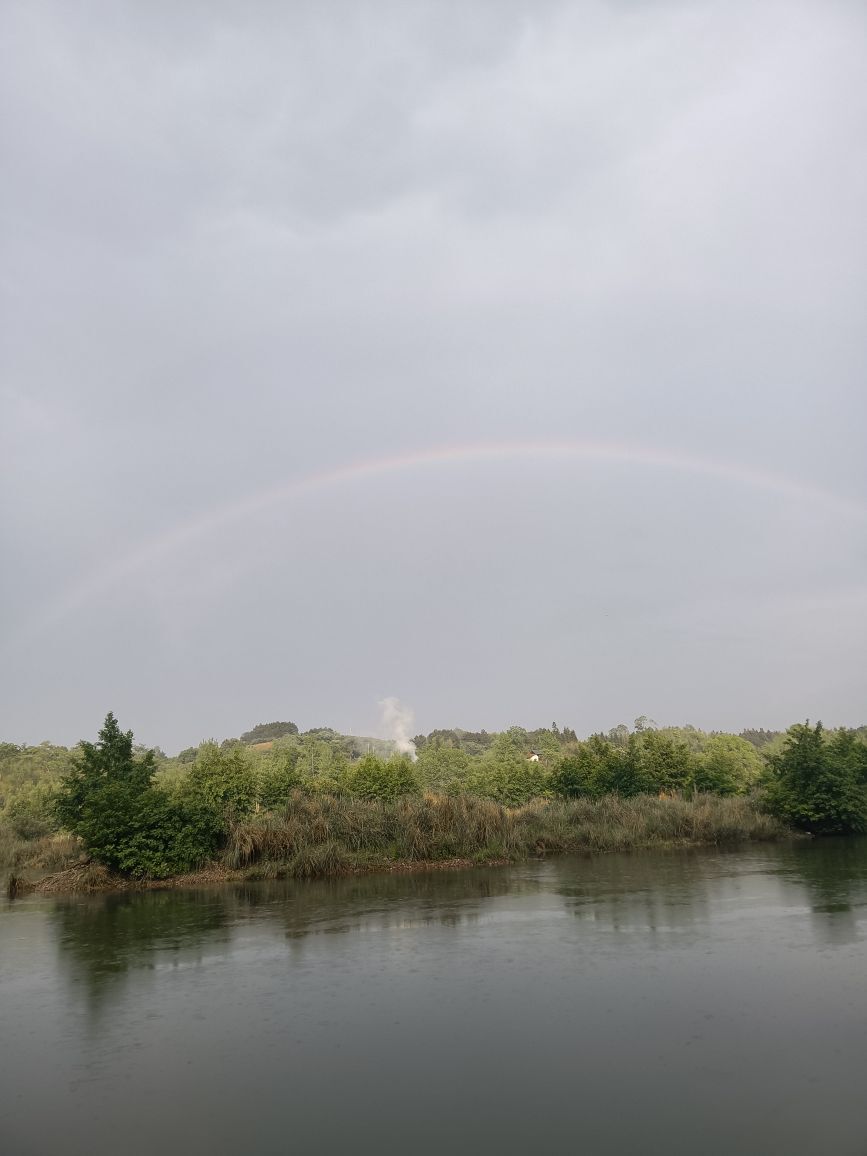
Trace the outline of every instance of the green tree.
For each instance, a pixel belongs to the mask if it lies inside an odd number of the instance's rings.
[[[593,797],[614,793],[632,794],[636,793],[633,773],[626,750],[619,745],[620,737],[619,733],[614,741],[601,734],[595,734],[583,743],[588,786]],[[627,746],[630,737],[627,731]]]
[[[841,728],[833,733],[827,743],[827,754],[830,764],[839,775],[852,778],[861,785],[867,785],[867,745],[858,737],[858,733],[851,729]]]
[[[622,723],[608,731],[607,736],[600,736],[605,738],[614,745],[621,748],[625,748],[628,742],[630,733],[628,727]]]
[[[419,753],[415,766],[417,776],[425,788],[435,792],[449,794],[462,793],[470,758],[466,751],[454,746],[432,742],[426,744]]]
[[[644,793],[685,791],[694,789],[696,762],[685,743],[671,738],[654,729],[649,728],[633,736],[627,748],[627,753],[632,757],[638,790]]]
[[[81,753],[61,785],[56,804],[60,821],[69,830],[80,837],[91,855],[110,867],[121,868],[128,844],[148,821],[143,805],[154,771],[154,762],[149,753],[134,759],[132,732],[122,732],[112,712],[108,713],[96,743],[81,742]]]
[[[56,805],[59,822],[71,832],[80,837],[90,856],[112,869],[139,876],[161,877],[193,866],[212,852],[218,832],[206,812],[193,806],[185,807],[153,785],[154,759],[152,751],[134,754],[132,732],[122,732],[113,714],[108,713],[96,743],[83,742],[70,770],[60,784]]]
[[[351,793],[364,798],[392,801],[406,795],[417,794],[419,790],[419,783],[412,763],[408,756],[398,756],[387,759],[380,759],[373,755],[367,755],[351,765],[345,774],[344,779],[347,788]]]
[[[506,730],[495,735],[490,748],[491,757],[503,760],[516,757],[526,758],[530,751],[531,745],[529,734],[524,728],[517,726],[511,726]]]
[[[703,750],[697,757],[695,783],[697,790],[724,795],[744,794],[758,781],[763,770],[762,760],[753,744],[745,739],[729,734],[714,734],[706,739]]]
[[[847,732],[838,732],[830,742],[826,741],[821,722],[811,728],[809,722],[789,727],[782,752],[774,756],[771,762],[771,776],[765,800],[772,813],[797,827],[816,834],[861,832],[867,829],[867,796],[859,779],[860,759]]]
[[[471,764],[466,777],[467,792],[513,807],[519,806],[543,795],[548,787],[548,771],[542,762],[529,760],[525,754],[510,752],[507,744],[504,749],[496,743],[487,755]]]
[[[62,746],[55,746],[47,741],[35,746],[19,746],[9,743],[0,744],[0,808],[9,803],[21,791],[37,785],[56,784],[72,767],[75,753]]]
[[[271,753],[271,757],[261,760],[258,769],[258,796],[262,806],[268,809],[275,809],[284,805],[292,791],[302,786],[302,777],[299,771],[299,753],[297,749],[279,748]]]
[[[190,798],[210,809],[220,822],[222,828],[227,830],[230,823],[248,817],[255,805],[257,790],[256,778],[246,749],[239,746],[224,748],[212,743],[204,743],[199,749],[195,763],[191,767],[187,784]]]
[[[287,721],[282,722],[260,723],[247,732],[241,734],[240,739],[242,743],[250,745],[274,740],[285,736],[298,734],[298,728],[295,723]]]
[[[57,829],[58,820],[56,810],[56,784],[51,782],[40,782],[27,784],[11,798],[0,814],[10,825],[18,837],[24,839],[33,839],[49,834]]]
[[[635,733],[641,734],[649,730],[653,730],[658,729],[658,724],[652,719],[645,715],[642,715],[634,720],[633,728]]]
[[[750,743],[758,749],[760,749],[781,735],[781,732],[762,729],[748,728],[741,731],[739,736]]]
[[[565,756],[552,774],[550,786],[553,792],[562,798],[595,797],[599,795],[599,760],[588,743],[580,743],[575,753]]]
[[[296,767],[304,788],[319,793],[339,793],[343,790],[342,779],[350,763],[350,741],[327,728],[319,728],[296,738],[285,738],[276,741],[274,750],[292,751],[297,760]]]

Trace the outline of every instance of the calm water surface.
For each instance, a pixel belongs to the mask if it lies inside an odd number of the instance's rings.
[[[119,1156],[143,1154],[412,1153],[867,1153],[867,839],[721,852],[678,852],[548,860],[507,869],[232,887],[218,890],[58,899],[28,898],[0,907],[0,1151],[5,1156]]]

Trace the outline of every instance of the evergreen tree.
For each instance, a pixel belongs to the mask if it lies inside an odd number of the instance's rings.
[[[598,797],[600,790],[599,768],[600,760],[588,743],[580,743],[575,753],[564,757],[551,776],[550,786],[555,795],[564,798],[589,797]]]
[[[767,803],[770,810],[781,818],[804,830],[817,834],[857,832],[867,830],[867,796],[859,779],[862,764],[860,755],[844,733],[839,733],[830,743],[826,741],[821,722],[811,728],[808,722],[790,727],[783,750],[771,761],[771,778],[767,792]]]
[[[127,848],[143,825],[142,801],[149,789],[154,769],[154,760],[150,752],[134,759],[132,732],[122,732],[113,713],[108,713],[96,743],[81,742],[79,755],[74,761],[72,769],[62,782],[57,801],[58,816],[65,827],[81,838],[90,855],[112,868],[122,868]]]
[[[96,743],[83,742],[71,769],[61,782],[56,805],[58,817],[63,826],[81,839],[90,856],[109,868],[134,875],[160,877],[195,866],[213,850],[219,831],[214,816],[201,806],[184,805],[153,786],[154,752],[134,753],[132,732],[122,732],[113,714],[109,711]]]

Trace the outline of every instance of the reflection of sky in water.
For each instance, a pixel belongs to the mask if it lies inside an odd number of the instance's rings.
[[[867,927],[867,840],[748,848],[745,852],[696,851],[549,859],[508,868],[69,899],[25,899],[0,913],[0,1081],[14,1092],[0,1128],[28,1119],[37,1155],[86,1135],[88,1156],[116,1152],[111,1136],[127,1134],[126,1151],[235,1151],[250,1139],[239,1122],[253,1111],[267,1142],[256,1151],[282,1151],[287,1111],[296,1137],[318,1138],[319,1150],[398,1151],[442,1151],[461,1133],[467,1150],[526,1151],[542,1127],[551,1144],[573,1150],[576,1111],[588,1151],[599,1152],[642,1149],[650,1126],[666,1137],[667,1152],[694,1151],[689,1123],[702,1130],[702,1152],[810,1151],[836,1137],[837,1151],[848,1152],[863,1097],[857,1079],[867,1035],[864,944]],[[56,1106],[48,1115],[39,1107],[47,1095]]]

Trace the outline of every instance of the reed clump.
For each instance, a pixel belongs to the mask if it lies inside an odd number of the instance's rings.
[[[232,827],[223,856],[223,866],[260,878],[324,876],[400,863],[419,863],[451,860],[479,862],[513,861],[535,855],[571,852],[598,853],[656,846],[729,843],[780,838],[787,833],[781,824],[759,810],[749,798],[700,795],[692,799],[606,796],[600,799],[539,800],[515,809],[473,796],[413,796],[390,802],[339,796],[297,794],[291,795],[283,811],[261,814]]]
[[[81,856],[81,845],[75,837],[63,833],[49,834],[33,839],[24,839],[18,836],[7,823],[0,823],[0,866],[22,870],[35,870],[53,872],[62,870],[76,863]]]

